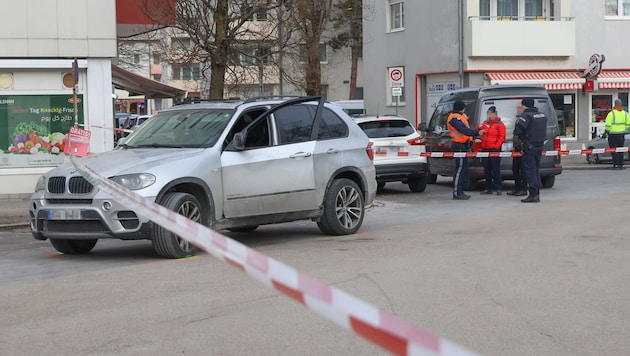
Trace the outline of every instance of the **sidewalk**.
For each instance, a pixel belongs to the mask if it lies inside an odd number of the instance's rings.
[[[29,194],[11,195],[0,195],[0,230],[7,230],[25,227],[29,227],[29,201],[28,203]],[[593,164],[588,164],[584,155],[568,155],[561,158],[562,165],[564,170],[603,169],[608,169],[613,163]]]

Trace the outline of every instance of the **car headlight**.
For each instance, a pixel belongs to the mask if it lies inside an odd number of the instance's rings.
[[[40,176],[38,180],[37,181],[35,188],[35,192],[39,191],[47,189],[46,188],[46,181],[45,176]]]
[[[133,190],[138,190],[143,189],[150,186],[155,183],[156,179],[154,175],[146,173],[141,173],[137,174],[131,174],[112,177],[110,179],[115,182],[128,189]]]

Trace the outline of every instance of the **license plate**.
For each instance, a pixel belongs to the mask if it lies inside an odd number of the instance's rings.
[[[81,210],[75,209],[58,209],[54,210],[48,210],[48,220],[82,220],[82,215]]]

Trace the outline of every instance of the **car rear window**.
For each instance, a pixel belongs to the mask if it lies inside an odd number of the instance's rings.
[[[383,120],[364,122],[359,124],[360,128],[364,131],[369,138],[392,137],[400,137],[407,136],[414,133],[414,129],[408,121],[400,120],[395,120],[381,119]]]

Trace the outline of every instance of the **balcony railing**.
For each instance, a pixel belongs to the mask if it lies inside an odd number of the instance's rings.
[[[561,57],[572,56],[576,54],[576,34],[574,17],[546,17],[518,16],[511,17],[493,16],[469,16],[470,44],[470,55],[474,57]]]

